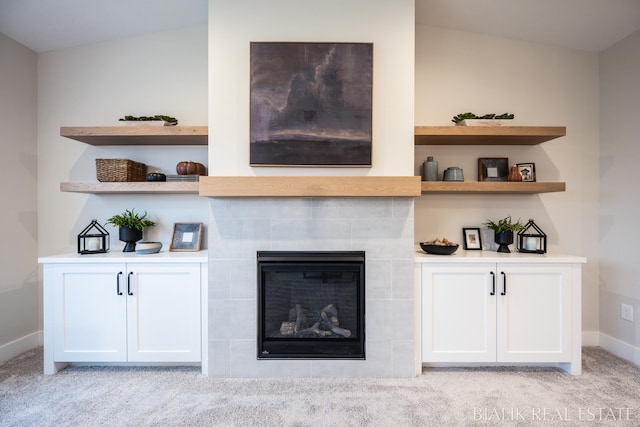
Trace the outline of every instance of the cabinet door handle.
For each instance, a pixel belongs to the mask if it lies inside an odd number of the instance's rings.
[[[503,272],[501,272],[501,274],[503,278],[503,292],[502,290],[501,295],[506,295],[506,286],[507,288],[506,279],[506,274]]]
[[[492,280],[492,290],[490,294],[491,296],[495,295],[495,275],[493,271],[490,273]]]
[[[129,272],[127,278],[127,292],[129,296],[133,295],[133,293],[131,290],[131,278],[134,273],[133,272]]]
[[[124,272],[119,272],[117,275],[117,295],[123,295],[123,294],[120,289],[120,279],[123,273]]]

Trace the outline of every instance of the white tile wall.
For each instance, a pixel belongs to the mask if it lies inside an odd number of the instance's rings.
[[[330,198],[211,198],[209,228],[209,373],[215,377],[409,377],[414,375],[414,350],[418,343],[414,343],[414,290],[413,269],[414,245],[413,198]],[[364,250],[366,258],[365,301],[365,334],[366,360],[257,360],[257,287],[256,254],[257,250]]]

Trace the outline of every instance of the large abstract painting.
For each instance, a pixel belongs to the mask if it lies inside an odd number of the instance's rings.
[[[370,167],[372,155],[372,91],[373,47],[372,43],[318,43],[252,42],[251,46],[250,63],[250,165],[255,166],[349,166]]]

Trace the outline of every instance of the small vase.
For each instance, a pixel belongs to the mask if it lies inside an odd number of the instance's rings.
[[[119,240],[125,242],[125,246],[122,252],[134,252],[135,248],[136,242],[142,239],[142,231],[134,228],[128,227],[119,227]]]
[[[510,249],[509,249],[508,245],[512,244],[514,236],[512,231],[506,231],[502,232],[495,232],[494,239],[495,243],[499,244],[499,249],[498,247],[497,252],[506,253],[510,253]]]
[[[521,174],[518,169],[517,165],[514,165],[510,170],[508,177],[508,181],[513,182],[521,182],[523,179]]]

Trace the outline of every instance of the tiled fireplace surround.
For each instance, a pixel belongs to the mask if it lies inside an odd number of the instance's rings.
[[[210,212],[209,225],[209,375],[213,377],[408,377],[414,376],[414,357],[416,342],[414,336],[414,285],[413,272],[414,244],[414,199],[410,197],[262,197],[213,198],[209,199]],[[366,360],[257,360],[257,285],[256,254],[257,250],[364,250],[366,258],[365,298]]]

